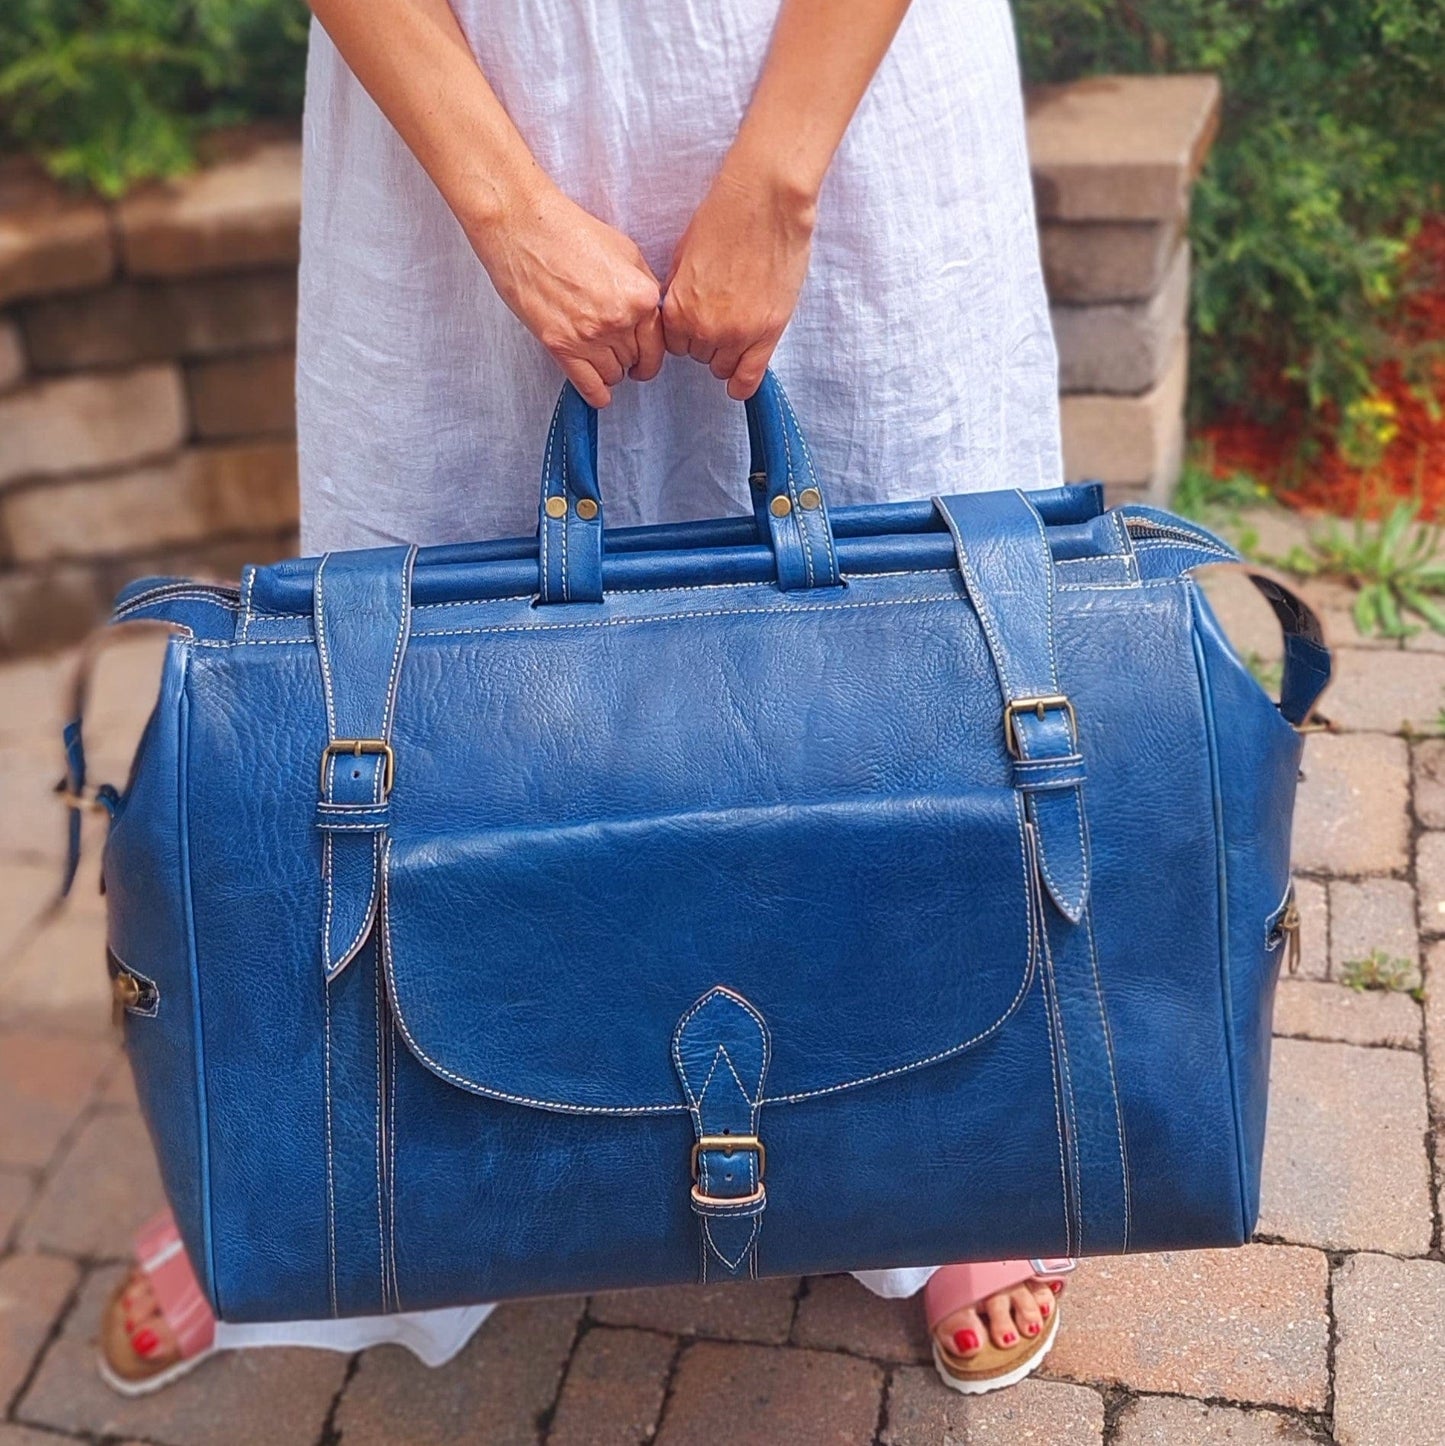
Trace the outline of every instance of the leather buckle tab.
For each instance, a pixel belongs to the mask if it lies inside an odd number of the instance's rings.
[[[1007,702],[1004,711],[1004,724],[1006,744],[1011,757],[1017,760],[1023,757],[1019,742],[1016,719],[1020,713],[1033,712],[1041,722],[1048,711],[1062,709],[1067,713],[1071,733],[1076,740],[1078,735],[1076,714],[1071,701],[1066,695],[1057,694],[1014,699]]]
[[[381,755],[384,759],[383,796],[389,795],[393,787],[395,768],[395,756],[392,746],[384,739],[360,739],[338,738],[329,742],[323,750],[320,766],[320,790],[326,793],[328,761],[335,755],[348,755],[359,757],[366,755]]]

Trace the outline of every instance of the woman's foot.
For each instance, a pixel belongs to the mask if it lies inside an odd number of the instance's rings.
[[[924,1298],[935,1347],[935,1362],[946,1385],[966,1393],[982,1393],[1016,1383],[1037,1368],[1051,1346],[1057,1327],[1063,1274],[1072,1269],[1072,1262],[1040,1262],[1036,1261],[942,1267],[930,1281]]]
[[[191,1269],[173,1219],[168,1214],[153,1221],[136,1238],[136,1264],[125,1282],[112,1294],[102,1320],[98,1369],[107,1383],[124,1396],[139,1396],[158,1390],[188,1372],[214,1351],[214,1318]]]

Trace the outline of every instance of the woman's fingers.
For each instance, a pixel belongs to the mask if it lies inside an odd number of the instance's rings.
[[[605,384],[610,387],[621,381],[626,372],[629,362],[625,359],[626,355],[616,347],[603,347],[595,350],[587,358]]]
[[[777,344],[776,339],[770,338],[757,343],[743,352],[736,366],[730,374],[727,389],[729,397],[736,401],[746,401],[754,395],[760,386]]]
[[[574,358],[569,359],[557,358],[565,375],[589,405],[600,409],[609,405],[612,397],[611,389],[603,380],[596,367],[587,361]]]
[[[633,379],[646,382],[654,379],[660,371],[667,353],[661,310],[655,307],[636,328],[635,337],[637,349],[637,358],[630,369],[629,374]]]

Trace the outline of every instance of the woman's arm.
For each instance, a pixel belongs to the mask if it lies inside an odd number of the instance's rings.
[[[310,0],[311,8],[349,66],[423,166],[458,219],[503,301],[539,339],[589,402],[604,407],[626,370],[643,380],[655,376],[663,360],[658,283],[634,243],[569,200],[539,166],[479,68],[447,0]]]
[[[668,351],[707,362],[737,400],[751,397],[792,314],[806,274],[819,190],[838,145],[911,0],[783,0],[759,83],[737,135],[710,190],[677,246],[666,288],[663,316]]]

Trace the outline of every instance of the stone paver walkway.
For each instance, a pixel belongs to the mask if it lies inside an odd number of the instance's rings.
[[[62,1440],[188,1446],[440,1446],[451,1442],[769,1446],[957,1446],[1336,1442],[1343,1446],[1445,1442],[1445,1276],[1440,1211],[1445,1151],[1445,737],[1445,639],[1382,646],[1354,638],[1341,589],[1317,589],[1339,647],[1339,681],[1325,705],[1338,730],[1309,739],[1295,838],[1305,946],[1300,972],[1280,985],[1264,1208],[1258,1241],[1242,1250],[1090,1261],[1079,1272],[1046,1376],[979,1403],[946,1394],[932,1376],[917,1304],[879,1302],[846,1277],[642,1292],[504,1306],[452,1366],[430,1373],[394,1347],[353,1358],[283,1350],[222,1359],[148,1402],[124,1403],[99,1385],[91,1361],[97,1319],[134,1227],[160,1200],[153,1164],[109,1019],[100,952],[101,902],[83,886],[68,913],[27,938],[54,884],[61,824],[46,788],[57,772],[53,721],[63,659],[0,669],[0,1399],[0,1446],[54,1446]],[[149,647],[121,650],[107,667],[92,714],[100,776],[118,776],[151,698]],[[1340,982],[1353,962],[1379,949],[1402,961],[1426,993],[1355,993]],[[1221,583],[1218,601],[1243,649],[1277,653],[1273,627],[1251,600]]]

